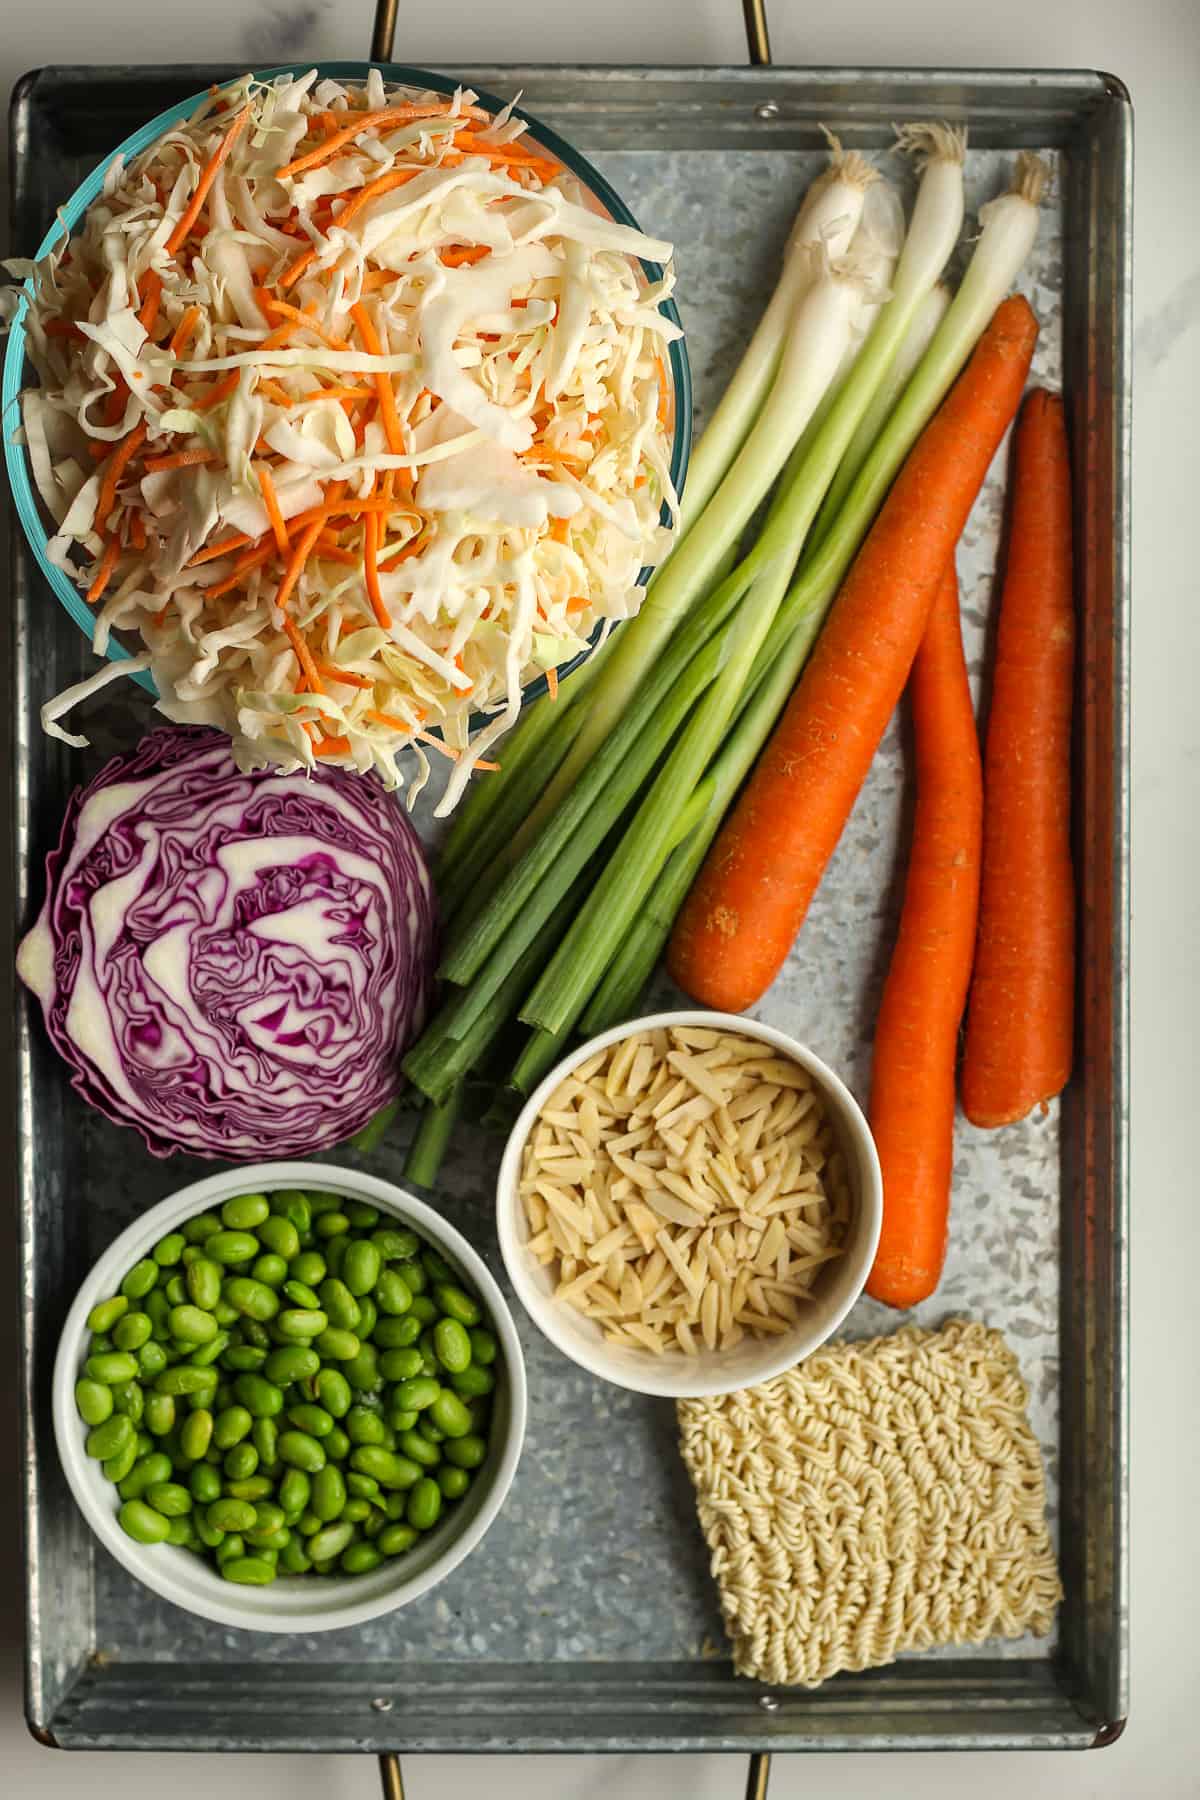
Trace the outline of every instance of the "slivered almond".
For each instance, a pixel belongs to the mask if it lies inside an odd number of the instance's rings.
[[[729,1097],[728,1085],[719,1079],[699,1060],[682,1051],[674,1051],[668,1058],[668,1063],[687,1080],[693,1089],[713,1102],[714,1107],[725,1105]]]

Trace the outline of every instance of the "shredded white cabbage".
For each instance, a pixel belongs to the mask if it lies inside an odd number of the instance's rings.
[[[610,220],[558,163],[527,142],[509,107],[492,119],[465,89],[452,98],[385,88],[376,70],[359,90],[309,74],[265,84],[248,75],[218,93],[128,166],[116,161],[76,235],[32,268],[28,344],[39,385],[25,392],[23,418],[32,474],[55,529],[50,552],[98,605],[95,645],[102,652],[115,629],[142,641],[167,717],[223,726],[244,765],[313,766],[317,756],[399,780],[401,749],[431,741],[457,758],[452,795],[517,717],[523,685],[580,652],[591,633],[637,610],[639,570],[662,559],[676,505],[670,482],[671,397],[664,347],[678,332],[658,307],[672,290],[671,246]],[[666,263],[664,279],[648,286],[634,258]]]

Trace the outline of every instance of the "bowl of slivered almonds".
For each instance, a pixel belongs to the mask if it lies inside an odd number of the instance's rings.
[[[509,1138],[498,1182],[498,1229],[502,1254],[515,1291],[539,1329],[567,1356],[600,1377],[631,1390],[671,1397],[711,1395],[759,1384],[810,1354],[836,1330],[863,1289],[879,1239],[883,1183],[865,1116],[844,1083],[811,1051],[771,1026],[730,1015],[688,1011],[653,1015],[599,1035],[564,1059],[530,1097]]]

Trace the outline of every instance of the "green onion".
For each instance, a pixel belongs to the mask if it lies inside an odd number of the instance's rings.
[[[429,1105],[424,1109],[420,1125],[411,1145],[404,1167],[404,1178],[415,1185],[427,1188],[434,1186],[460,1110],[461,1102],[461,1084],[454,1084],[443,1103]]]

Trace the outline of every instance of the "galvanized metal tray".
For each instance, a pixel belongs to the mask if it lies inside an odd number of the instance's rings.
[[[480,89],[513,94],[591,155],[649,228],[674,240],[701,423],[768,289],[799,190],[819,165],[821,122],[862,148],[884,149],[894,122],[937,116],[970,123],[969,194],[975,206],[1001,187],[1017,146],[1045,151],[1057,175],[1026,286],[1043,326],[1034,375],[1066,386],[1076,469],[1080,641],[1075,794],[1080,900],[1079,1054],[1071,1088],[1045,1116],[992,1136],[959,1125],[952,1246],[943,1288],[920,1318],[967,1314],[1004,1328],[1020,1356],[1043,1449],[1066,1594],[1056,1638],[918,1658],[808,1692],[773,1692],[733,1677],[686,1478],[676,1454],[672,1408],[595,1383],[524,1326],[532,1422],[514,1492],[484,1548],[423,1602],[354,1632],[283,1640],[214,1629],[141,1590],[93,1543],[57,1465],[49,1419],[49,1377],[59,1326],[79,1278],[121,1225],[198,1172],[194,1162],[160,1164],[77,1102],[29,1004],[17,1006],[17,1179],[21,1233],[27,1505],[29,1723],[43,1741],[70,1747],[297,1750],[778,1750],[906,1747],[1082,1747],[1113,1740],[1126,1715],[1125,1403],[1127,1104],[1127,813],[1130,106],[1120,83],[1098,73],[529,68],[462,71]],[[810,1042],[863,1090],[870,1028],[894,923],[902,856],[902,734],[890,733],[791,961],[760,1013]],[[149,722],[144,695],[109,691],[86,715],[94,749],[76,756],[41,735],[39,704],[87,669],[90,655],[17,540],[12,562],[18,921],[29,921],[42,897],[42,865],[72,784]],[[12,113],[14,248],[27,254],[79,178],[145,117],[233,71],[227,68],[47,68],[19,84]],[[444,1207],[498,1267],[490,1206],[500,1144],[465,1127],[446,1166]],[[1004,487],[997,464],[959,553],[970,663],[980,679]],[[864,1302],[849,1322],[853,1336],[892,1328],[893,1316]],[[369,1167],[398,1177],[406,1133],[401,1127]]]

